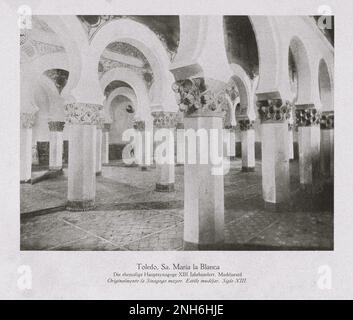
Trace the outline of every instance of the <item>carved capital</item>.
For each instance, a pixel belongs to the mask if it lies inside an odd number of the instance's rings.
[[[35,114],[33,113],[21,113],[20,115],[20,119],[22,128],[27,128],[25,129],[31,128],[33,127],[35,119]]]
[[[169,112],[160,111],[156,112],[152,112],[152,117],[153,115],[154,119],[153,123],[156,128],[175,128],[178,119],[177,114],[176,112]]]
[[[224,90],[217,92],[212,91],[206,86],[205,79],[200,77],[201,78],[195,78],[183,80],[178,81],[173,84],[172,88],[176,95],[177,103],[181,112],[184,112],[185,116],[189,117],[192,116],[214,116],[223,117],[223,105],[225,92]]]
[[[97,122],[96,126],[97,124],[97,129],[102,130],[104,129],[104,124],[105,126],[104,121],[105,123],[105,118],[100,117],[100,119],[99,117]]]
[[[51,131],[62,132],[64,128],[65,124],[65,122],[59,121],[50,121],[48,122],[49,130]]]
[[[324,130],[334,129],[334,111],[326,111],[321,113],[320,127],[323,131]]]
[[[320,112],[312,105],[297,105],[295,110],[296,120],[296,125],[299,127],[312,126],[321,124],[320,123]]]
[[[109,132],[111,128],[111,124],[109,123],[105,123],[103,128],[103,132]]]
[[[145,129],[145,121],[134,121],[133,128],[138,131],[144,131]]]
[[[249,130],[254,129],[254,127],[255,121],[251,120],[247,118],[242,119],[238,120],[239,127],[241,131],[245,131]]]
[[[261,120],[261,123],[268,123],[283,122],[289,119],[291,114],[292,106],[290,102],[288,101],[283,102],[282,99],[267,99],[269,100],[258,101],[257,103],[259,116]]]
[[[73,103],[65,105],[64,109],[66,118],[66,122],[69,124],[74,124],[83,125],[87,124],[92,125],[97,125],[101,118],[101,113],[103,109],[103,105],[84,103]]]

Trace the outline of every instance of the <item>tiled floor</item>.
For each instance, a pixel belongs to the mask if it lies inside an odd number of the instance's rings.
[[[69,212],[64,210],[67,193],[66,169],[63,176],[33,184],[21,184],[21,250],[181,250],[183,245],[183,166],[176,166],[176,191],[171,193],[159,193],[154,191],[156,171],[153,167],[145,172],[136,167],[126,167],[116,164],[103,167],[103,176],[97,178],[96,210],[87,212]],[[331,207],[329,190],[313,199],[309,196],[298,192],[298,162],[291,163],[291,175],[292,209],[285,212],[270,212],[263,209],[261,190],[261,163],[258,161],[255,173],[241,173],[241,161],[237,159],[231,163],[231,171],[225,178],[225,203],[226,243],[222,249],[227,250],[331,250],[333,246],[333,215]]]

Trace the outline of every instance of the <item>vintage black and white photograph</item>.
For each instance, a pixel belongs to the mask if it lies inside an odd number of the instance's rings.
[[[20,37],[20,250],[25,251],[116,251],[265,250],[330,251],[334,249],[334,81],[335,21],[333,16],[295,15],[287,16],[253,15],[23,15]]]

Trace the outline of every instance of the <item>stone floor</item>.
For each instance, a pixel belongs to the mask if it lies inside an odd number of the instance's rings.
[[[183,220],[183,166],[176,166],[176,191],[171,193],[161,193],[154,191],[156,171],[153,167],[146,171],[141,171],[136,167],[126,167],[119,162],[103,167],[103,175],[97,178],[96,210],[87,212],[67,212],[64,207],[67,194],[67,185],[66,168],[63,176],[33,184],[21,184],[21,250],[182,250]],[[324,188],[319,194],[313,195],[300,191],[298,179],[298,161],[291,162],[291,201],[289,210],[281,212],[271,212],[263,209],[261,185],[261,162],[256,163],[256,173],[241,173],[241,160],[232,161],[230,173],[225,178],[225,202],[226,242],[222,250],[333,250],[333,198],[331,189]]]

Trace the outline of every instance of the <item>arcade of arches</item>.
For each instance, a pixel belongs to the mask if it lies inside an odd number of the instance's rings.
[[[329,250],[333,248],[334,102],[334,53],[333,30],[321,30],[315,17],[217,16],[46,16],[32,16],[31,29],[22,29],[20,34],[21,54],[21,246],[23,250],[246,250],[270,249]],[[212,151],[195,144],[196,163],[191,164],[176,157],[174,163],[160,164],[154,156],[160,143],[154,135],[161,127],[172,133],[165,143],[175,151],[178,128],[234,133],[227,149],[217,150],[222,162],[229,162],[230,169],[226,174],[214,175],[212,165],[201,162],[201,155],[212,156]],[[139,142],[127,142],[125,135],[127,131],[140,133],[144,139]],[[139,152],[143,155],[141,159],[136,157]]]

